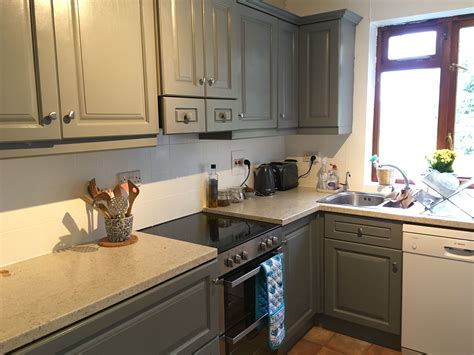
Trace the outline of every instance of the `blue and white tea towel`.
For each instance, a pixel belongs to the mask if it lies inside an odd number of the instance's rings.
[[[272,350],[278,349],[285,337],[285,328],[284,324],[285,316],[284,287],[283,264],[283,254],[280,253],[260,264],[261,270],[257,276],[256,299],[257,303],[256,312],[256,319],[260,318],[268,313],[269,331],[269,345]]]

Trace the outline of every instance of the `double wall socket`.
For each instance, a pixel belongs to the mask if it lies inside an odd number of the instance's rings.
[[[131,181],[138,186],[141,185],[142,181],[141,176],[141,171],[139,170],[133,170],[135,171],[122,172],[118,173],[118,178],[120,185],[128,180],[132,180]]]
[[[245,173],[245,169],[244,162],[245,152],[242,150],[237,150],[235,151],[231,151],[231,172],[233,176],[242,175],[246,174]]]

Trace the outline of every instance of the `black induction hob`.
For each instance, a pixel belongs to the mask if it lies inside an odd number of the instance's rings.
[[[140,230],[141,232],[199,244],[217,248],[219,254],[224,252],[261,235],[279,227],[279,225],[264,222],[242,219],[201,212]]]

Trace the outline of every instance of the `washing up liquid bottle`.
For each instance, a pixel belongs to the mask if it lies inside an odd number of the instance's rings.
[[[328,176],[327,184],[327,188],[330,190],[337,190],[339,185],[339,179],[337,171],[337,165],[335,164],[330,164],[331,169],[330,170]]]
[[[321,167],[319,175],[318,188],[326,190],[328,188],[327,185],[328,180],[327,163],[327,158],[325,157],[321,159]]]

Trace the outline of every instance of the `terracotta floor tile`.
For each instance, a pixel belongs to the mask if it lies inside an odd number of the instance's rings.
[[[378,345],[372,344],[366,352],[365,355],[397,355],[402,353],[400,352],[392,349],[386,348]]]
[[[331,339],[326,345],[328,347],[332,349],[343,353],[347,355],[357,355],[362,354],[368,349],[371,344],[370,343],[340,334],[335,334]]]
[[[303,339],[304,339],[311,342],[319,344],[324,345],[330,340],[335,333],[331,331],[318,327],[312,327],[306,334]]]
[[[318,354],[319,350],[321,349],[321,345],[316,344],[305,340],[301,340],[289,351],[288,355],[314,355]]]
[[[340,352],[329,348],[324,346],[318,353],[318,355],[342,355],[344,354]]]

